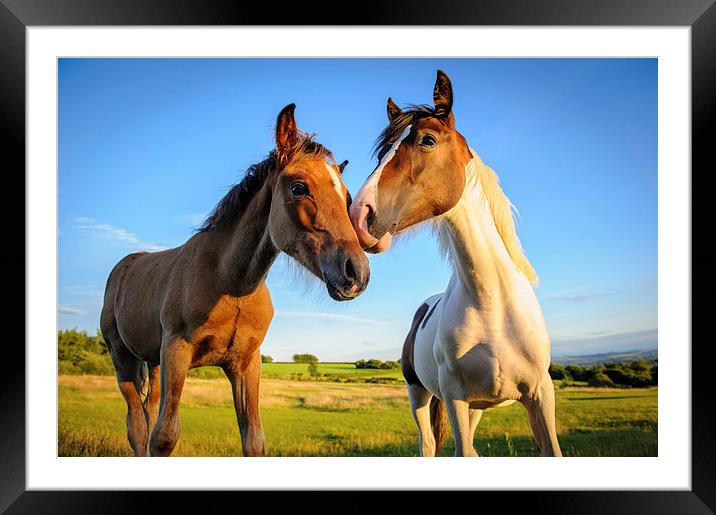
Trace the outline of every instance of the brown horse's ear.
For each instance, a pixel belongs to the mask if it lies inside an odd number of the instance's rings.
[[[398,105],[394,103],[394,102],[390,96],[387,101],[387,116],[390,122],[391,122],[401,114],[402,114],[402,111]]]
[[[280,164],[285,164],[290,156],[291,152],[297,141],[298,132],[294,114],[295,104],[291,103],[282,109],[277,118],[276,131],[276,148]]]
[[[346,166],[347,166],[349,162],[348,160],[344,160],[343,162],[338,165],[340,175],[341,174],[342,174]]]
[[[438,70],[433,94],[435,109],[435,113],[437,117],[445,118],[448,123],[451,127],[454,125],[454,118],[452,115],[453,96],[451,82],[447,75],[442,70]]]

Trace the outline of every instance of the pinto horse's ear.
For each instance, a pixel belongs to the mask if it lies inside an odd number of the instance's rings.
[[[436,117],[437,116],[445,119],[451,127],[454,126],[454,118],[452,114],[453,96],[452,88],[450,80],[445,72],[438,70],[433,94]]]
[[[276,148],[280,164],[285,164],[290,156],[291,152],[297,141],[297,137],[298,133],[294,113],[296,105],[292,103],[282,109],[278,116],[276,126]]]
[[[387,101],[387,116],[390,122],[391,122],[401,114],[402,114],[402,111],[398,105],[394,103],[394,102],[390,96]]]
[[[346,166],[347,166],[349,162],[348,160],[344,160],[343,162],[338,165],[340,175],[341,174],[342,174]]]

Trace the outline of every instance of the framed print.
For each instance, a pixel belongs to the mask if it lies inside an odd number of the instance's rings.
[[[455,3],[443,10],[417,4],[367,7],[340,21],[332,8],[282,11],[201,3],[22,2],[2,1],[4,136],[19,165],[5,205],[9,242],[2,254],[8,280],[25,293],[8,308],[7,321],[24,318],[25,344],[7,343],[5,382],[0,506],[10,512],[125,512],[155,494],[187,511],[218,499],[234,504],[249,491],[324,491],[338,500],[346,490],[479,491],[483,496],[514,495],[534,510],[639,511],[710,512],[713,508],[713,410],[707,400],[707,347],[691,335],[709,306],[711,254],[698,248],[711,216],[692,212],[709,188],[692,188],[695,177],[703,181],[710,158],[706,128],[713,123],[716,9],[710,1],[692,1],[667,9],[652,2]]]

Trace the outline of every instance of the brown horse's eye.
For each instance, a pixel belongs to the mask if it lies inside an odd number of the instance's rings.
[[[308,189],[305,183],[295,182],[290,185],[290,191],[293,196],[296,197],[304,196],[308,194]]]
[[[436,144],[436,140],[434,136],[430,135],[426,135],[422,137],[420,144],[421,146],[430,147],[434,147]]]

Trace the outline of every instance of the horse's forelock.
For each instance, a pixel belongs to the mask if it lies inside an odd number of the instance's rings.
[[[427,105],[411,105],[406,109],[392,119],[389,124],[380,134],[376,140],[373,149],[373,156],[380,160],[390,147],[400,136],[407,126],[422,118],[435,116],[435,110],[431,107]]]

